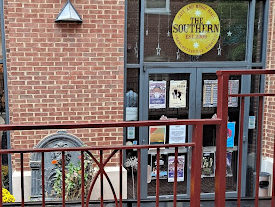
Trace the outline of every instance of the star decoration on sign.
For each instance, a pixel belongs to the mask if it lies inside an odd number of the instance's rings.
[[[218,56],[221,56],[221,52],[222,50],[220,43],[217,49],[218,51]]]
[[[138,43],[136,41],[136,44],[134,48],[135,54],[138,59]]]
[[[179,60],[180,58],[180,52],[178,48],[178,51],[175,53],[177,54],[176,59]]]
[[[201,15],[201,11],[200,10],[196,10],[195,14],[196,16],[200,16]]]
[[[261,26],[261,19],[259,19],[258,24],[258,30],[260,30]]]
[[[160,49],[159,44],[158,42],[158,47],[156,48],[157,54],[157,56],[160,56],[161,48]]]
[[[193,45],[194,48],[198,48],[199,47],[199,43],[197,42],[196,41]]]
[[[232,32],[230,31],[228,31],[227,34],[228,37],[231,37],[232,36]]]
[[[209,21],[205,21],[207,22],[205,23],[210,25],[211,23],[211,21],[207,20]]]

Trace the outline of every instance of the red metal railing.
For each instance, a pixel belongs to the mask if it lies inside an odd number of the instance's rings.
[[[104,175],[107,180],[112,190],[116,206],[122,206],[122,155],[124,150],[136,149],[138,154],[137,183],[137,207],[141,206],[141,149],[157,148],[157,166],[156,197],[155,201],[157,207],[159,206],[160,199],[159,198],[160,194],[159,189],[160,184],[159,180],[160,166],[160,148],[165,147],[175,147],[175,172],[177,172],[178,150],[181,147],[192,147],[192,159],[190,189],[190,207],[200,207],[201,179],[201,166],[202,152],[203,130],[203,125],[215,125],[217,129],[216,144],[216,161],[215,184],[215,207],[225,207],[226,175],[226,145],[227,129],[228,107],[228,81],[230,75],[250,75],[275,74],[275,71],[265,70],[242,70],[238,71],[218,71],[218,92],[217,119],[199,119],[181,120],[147,121],[126,122],[71,124],[30,125],[0,125],[0,131],[17,130],[65,129],[87,128],[130,127],[139,127],[169,125],[193,125],[192,143],[161,145],[118,146],[87,147],[77,148],[32,149],[16,149],[0,150],[0,163],[2,163],[2,154],[20,154],[21,168],[21,206],[25,206],[24,197],[24,170],[23,166],[24,154],[29,153],[41,153],[42,201],[42,206],[46,206],[45,195],[45,160],[44,153],[58,151],[62,153],[62,206],[66,205],[65,192],[66,188],[65,183],[65,152],[70,151],[77,151],[81,152],[81,172],[82,186],[81,205],[88,207],[93,188],[97,179],[100,178],[101,193],[100,201],[102,207],[104,205],[103,194],[103,181]],[[243,126],[244,114],[244,97],[259,97],[259,108],[262,109],[264,96],[274,96],[275,94],[257,93],[259,94],[231,94],[230,96],[241,97],[240,118],[241,122],[240,126],[239,155],[238,182],[238,206],[240,206],[241,197],[242,149]],[[91,183],[91,184],[86,200],[84,196],[84,152],[89,152],[89,154],[99,169]],[[116,153],[119,153],[119,166],[120,172],[119,195],[117,195],[107,174],[104,169],[105,166]],[[263,111],[259,109],[258,118],[257,158],[256,163],[256,183],[255,206],[258,207],[259,172],[260,166],[261,143],[262,125],[262,115]],[[173,192],[173,206],[176,207],[177,203],[177,173],[175,173]],[[272,202],[271,206],[275,206],[275,190],[274,186],[275,176],[273,172],[273,183]],[[112,150],[112,153],[103,161],[104,152]],[[99,152],[99,162],[94,156],[93,152]],[[2,174],[0,173],[0,181],[2,180]],[[0,206],[2,206],[2,199],[0,199]],[[2,171],[2,165],[0,165],[0,172]],[[2,197],[2,192],[0,189],[0,197]],[[275,172],[275,161],[273,168]],[[2,182],[0,182],[1,189],[2,187]]]
[[[44,153],[58,151],[62,153],[62,202],[62,206],[66,206],[65,192],[66,188],[65,183],[65,152],[72,151],[77,151],[81,152],[81,165],[82,169],[81,174],[82,186],[81,203],[82,207],[88,207],[91,195],[97,179],[100,178],[100,202],[102,207],[104,203],[103,196],[103,177],[105,177],[111,188],[116,206],[122,206],[122,155],[124,150],[136,149],[138,154],[137,183],[137,207],[141,206],[141,157],[141,149],[157,148],[157,169],[156,192],[156,206],[159,206],[159,198],[160,194],[159,190],[160,184],[159,180],[160,166],[160,148],[166,147],[175,148],[175,171],[177,173],[178,154],[178,149],[184,147],[192,147],[191,187],[190,198],[190,205],[193,207],[200,207],[200,202],[201,180],[202,137],[204,125],[214,125],[219,126],[222,120],[218,119],[214,119],[194,120],[190,120],[153,121],[126,122],[108,123],[76,124],[50,125],[1,125],[0,130],[4,131],[8,130],[59,129],[92,128],[120,127],[139,126],[177,125],[193,125],[192,142],[190,143],[177,144],[155,145],[115,146],[89,147],[73,148],[19,149],[0,150],[0,163],[3,154],[11,154],[20,153],[21,170],[21,206],[25,206],[24,191],[24,170],[23,166],[24,154],[29,153],[41,153],[41,157],[42,197],[42,206],[46,206],[45,195],[45,158]],[[83,153],[87,151],[99,169],[91,182],[90,188],[86,200],[84,196],[84,162]],[[116,153],[119,153],[119,162],[120,176],[119,195],[117,196],[110,179],[104,169],[105,166]],[[173,194],[173,206],[176,207],[177,203],[177,174],[175,172]],[[112,151],[110,155],[104,160],[103,159],[104,151],[108,151]],[[95,158],[94,153],[99,151],[99,161]],[[0,206],[2,206],[2,201],[0,198]],[[2,171],[2,167],[0,164],[0,172]],[[2,191],[0,191],[0,197],[2,197]],[[0,181],[0,188],[2,188],[2,184]]]
[[[222,127],[224,131],[224,125],[227,121],[228,108],[227,106],[228,100],[228,96],[241,98],[240,117],[239,141],[239,145],[238,152],[239,150],[238,171],[238,178],[237,201],[237,206],[240,207],[241,205],[241,199],[242,161],[243,145],[244,113],[245,107],[244,103],[245,101],[245,97],[259,97],[258,113],[257,117],[257,138],[256,161],[256,167],[255,190],[255,201],[254,206],[257,207],[259,206],[259,185],[260,167],[261,149],[262,133],[263,111],[263,105],[264,97],[271,96],[275,96],[275,93],[261,93],[239,94],[232,94],[228,95],[228,83],[230,75],[266,75],[275,74],[275,70],[232,70],[228,71],[217,71],[218,81],[218,88],[219,92],[218,103],[218,117],[222,119]],[[226,145],[223,143],[217,143],[217,149],[219,149],[218,153],[216,154],[217,158],[217,168],[216,172],[219,177],[216,180],[216,192],[215,196],[216,206],[225,206],[225,184],[226,186],[225,177],[225,161]],[[275,170],[275,154],[274,152],[273,165],[273,172],[272,195],[272,199],[271,206],[274,207],[275,205],[275,178],[274,174]],[[220,134],[220,138],[223,137],[227,137],[223,134]],[[275,148],[275,142],[274,144],[274,150]]]

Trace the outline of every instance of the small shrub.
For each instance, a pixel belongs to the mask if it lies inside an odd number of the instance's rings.
[[[72,163],[69,163],[65,168],[65,198],[68,200],[78,199],[81,198],[81,162],[79,161],[76,165]],[[85,197],[87,194],[93,177],[94,171],[94,170],[91,157],[84,153],[84,184],[84,189]],[[61,197],[62,195],[62,161],[60,160],[53,160],[52,163],[53,164],[57,165],[58,167],[56,171],[55,179],[53,185],[53,192],[57,197]]]

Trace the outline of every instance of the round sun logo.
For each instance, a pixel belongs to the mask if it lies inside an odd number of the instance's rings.
[[[175,17],[173,23],[172,28],[172,32],[174,41],[179,49],[184,52],[190,55],[200,55],[205,53],[212,49],[217,42],[219,38],[220,32],[220,22],[218,17],[216,13],[212,8],[205,4],[199,3],[192,3],[185,6],[181,9],[179,11]]]

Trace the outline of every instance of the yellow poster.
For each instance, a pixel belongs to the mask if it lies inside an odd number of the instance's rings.
[[[212,8],[205,4],[199,3],[192,3],[183,7],[176,15],[173,22],[172,29],[173,38],[175,43],[180,50],[190,55],[200,55],[206,53],[214,47],[217,42],[219,38],[220,32],[220,23],[219,18],[215,11]]]
[[[166,132],[166,126],[150,126],[149,129],[149,144],[165,144]]]

